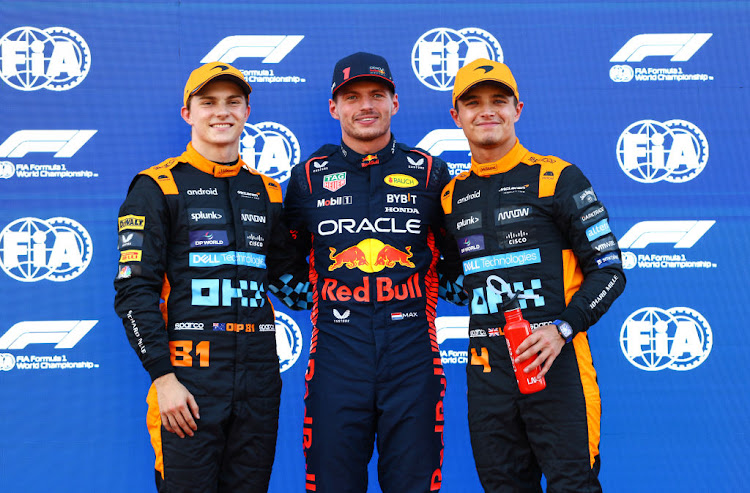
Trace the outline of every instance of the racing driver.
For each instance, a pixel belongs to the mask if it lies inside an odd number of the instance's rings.
[[[148,397],[147,423],[156,455],[156,481],[159,492],[210,492],[267,491],[275,452],[281,384],[276,346],[274,312],[267,295],[268,281],[292,271],[289,232],[281,223],[282,205],[281,187],[274,180],[248,168],[239,157],[239,140],[250,111],[248,100],[251,89],[238,69],[224,63],[210,63],[193,70],[185,86],[182,117],[191,127],[191,140],[185,152],[137,174],[119,211],[118,225],[120,257],[116,284],[115,310],[122,319],[130,343],[153,381]],[[306,264],[300,268],[306,278]]]
[[[459,262],[454,240],[445,241],[439,194],[450,178],[445,162],[396,141],[390,131],[391,118],[400,106],[389,67],[384,57],[359,52],[341,59],[334,68],[329,108],[331,116],[340,122],[342,136],[340,145],[324,145],[307,160],[293,168],[285,200],[285,216],[301,252],[309,257],[311,286],[314,304],[311,315],[313,326],[305,399],[304,438],[307,490],[319,493],[366,492],[367,470],[376,440],[378,450],[378,481],[384,493],[439,491],[441,482],[444,377],[434,326],[438,293],[438,264],[441,252]]]
[[[547,480],[548,491],[601,492],[599,481],[600,395],[586,331],[599,320],[626,286],[617,241],[609,228],[607,211],[579,168],[556,157],[529,153],[517,140],[514,128],[522,109],[515,80],[509,68],[501,63],[479,58],[457,72],[451,115],[468,140],[472,157],[471,169],[454,178],[441,195],[447,226],[458,242],[464,273],[463,285],[470,297],[470,337],[467,373],[470,436],[478,474],[486,492],[539,492],[542,472]],[[539,366],[547,388],[529,395],[520,394],[502,332],[504,322],[502,302],[496,283],[488,290],[488,277],[501,278],[504,293],[515,292],[537,297],[521,300],[521,309],[535,331],[519,346],[516,363],[532,360],[527,371]]]

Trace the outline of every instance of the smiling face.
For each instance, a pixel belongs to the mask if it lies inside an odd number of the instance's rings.
[[[342,132],[342,139],[346,145],[361,154],[377,152],[387,145],[390,139],[390,126],[391,118],[398,110],[399,105],[397,95],[392,93],[386,85],[373,80],[365,79],[350,82],[338,89],[333,97],[329,102],[329,110],[332,117],[340,121]]]
[[[250,111],[245,94],[236,83],[219,79],[210,82],[188,100],[188,106],[182,108],[182,117],[192,128],[192,144],[198,153],[210,160],[218,162],[231,162],[239,157],[239,140],[241,136]]]
[[[473,158],[478,162],[482,163],[495,161],[504,156],[512,148],[516,141],[515,124],[520,118],[523,102],[517,102],[511,91],[501,84],[488,82],[478,84],[467,91],[458,99],[456,108],[451,108],[450,112],[456,125],[463,130],[469,143]]]

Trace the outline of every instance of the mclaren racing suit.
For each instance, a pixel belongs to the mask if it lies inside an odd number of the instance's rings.
[[[323,492],[362,492],[367,490],[367,469],[377,435],[379,482],[384,492],[420,492],[440,490],[441,480],[443,413],[442,400],[446,385],[434,327],[438,288],[437,266],[443,243],[448,245],[458,263],[455,241],[445,239],[439,193],[450,179],[445,162],[391,140],[378,154],[360,155],[343,144],[322,146],[307,162],[294,166],[285,199],[285,215],[300,250],[309,253],[310,277],[314,304],[311,315],[313,326],[305,401],[304,436],[307,491]]]
[[[154,385],[148,393],[148,427],[156,454],[156,477],[160,490],[214,492],[220,483],[220,491],[266,491],[275,452],[281,384],[274,328],[274,310],[266,295],[268,279],[292,270],[281,261],[291,257],[288,229],[281,225],[282,193],[278,182],[247,168],[241,160],[233,166],[220,165],[203,158],[189,143],[185,153],[144,171],[135,178],[118,215],[120,261],[116,281],[115,309],[123,321],[130,343],[153,380],[172,371],[194,396],[201,411],[194,436],[182,439],[162,428]]]
[[[539,480],[543,471],[550,491],[600,492],[597,476],[599,467],[600,396],[586,332],[606,311],[625,286],[618,244],[608,225],[608,214],[580,169],[555,157],[533,154],[517,142],[510,152],[498,162],[483,164],[472,162],[471,170],[458,175],[443,191],[442,205],[446,215],[446,225],[458,243],[465,278],[463,284],[470,297],[469,362],[467,369],[470,437],[479,477],[486,491],[540,491]],[[502,330],[504,323],[501,295],[486,286],[488,276],[498,276],[507,283],[503,289],[538,297],[521,301],[522,312],[534,328],[560,320],[572,325],[574,338],[564,346],[546,376],[546,390],[523,396],[518,390]]]

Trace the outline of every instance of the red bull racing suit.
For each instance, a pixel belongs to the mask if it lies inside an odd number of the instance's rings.
[[[116,281],[115,309],[124,324],[130,343],[153,380],[172,371],[194,396],[201,411],[194,436],[182,439],[162,428],[154,385],[148,395],[148,425],[156,455],[156,474],[159,491],[198,491],[205,492],[226,491],[266,491],[275,452],[281,384],[274,328],[274,311],[266,293],[269,279],[292,270],[283,261],[291,258],[288,228],[281,226],[282,200],[280,184],[256,172],[247,170],[241,160],[233,166],[219,165],[205,159],[189,144],[186,153],[140,173],[134,180],[118,215],[120,261]]]
[[[450,179],[445,162],[391,140],[387,147],[374,154],[361,155],[344,145],[325,145],[307,161],[293,168],[285,200],[285,215],[300,250],[309,254],[311,288],[314,304],[311,315],[313,330],[305,396],[304,441],[307,490],[319,492],[362,492],[367,490],[367,468],[377,436],[379,482],[384,492],[413,492],[438,491],[441,483],[443,412],[442,401],[446,386],[434,326],[438,293],[437,264],[445,243],[458,261],[454,240],[445,241],[439,193]]]
[[[618,244],[608,225],[608,214],[581,170],[555,157],[533,154],[517,142],[511,151],[498,162],[483,164],[472,162],[472,169],[459,175],[443,190],[442,201],[447,227],[457,240],[465,276],[462,284],[470,297],[469,363],[467,367],[469,423],[473,452],[481,482],[487,492],[540,491],[540,479],[543,471],[550,491],[601,492],[597,477],[599,468],[600,396],[586,330],[597,322],[623,290],[625,283]],[[571,324],[574,337],[559,353],[546,377],[546,389],[531,395],[520,395],[502,331],[504,323],[501,294],[487,287],[488,276],[498,276],[506,282],[504,290],[538,297],[521,300],[522,312],[534,328],[560,320]]]

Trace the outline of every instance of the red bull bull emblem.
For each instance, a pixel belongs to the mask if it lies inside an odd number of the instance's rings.
[[[329,247],[330,251],[329,258],[334,262],[328,267],[329,272],[346,265],[349,270],[357,268],[367,273],[378,272],[386,268],[393,268],[398,264],[410,268],[414,268],[415,264],[409,260],[414,255],[411,251],[411,246],[405,246],[405,252],[374,238],[370,238],[362,241],[337,253],[335,248]]]
[[[371,154],[364,157],[363,158],[361,163],[363,167],[367,167],[367,166],[379,164],[379,159],[377,155],[373,155]]]

